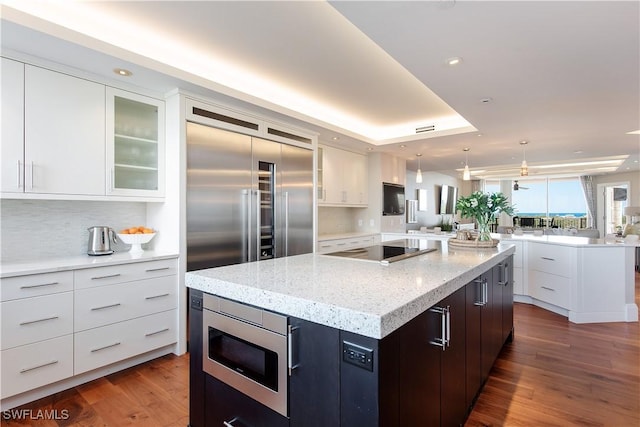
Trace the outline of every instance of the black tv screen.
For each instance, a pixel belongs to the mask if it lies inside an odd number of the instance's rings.
[[[404,186],[397,184],[387,183],[383,182],[383,215],[404,215],[405,211],[405,197]]]
[[[442,185],[441,187],[440,210],[439,214],[455,214],[455,207],[457,199],[457,187],[446,185]]]

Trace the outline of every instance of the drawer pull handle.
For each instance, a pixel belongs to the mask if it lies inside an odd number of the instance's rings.
[[[20,325],[20,326],[32,324],[46,321],[59,319],[59,316],[53,316],[51,317],[34,320],[21,322]]]
[[[102,350],[108,349],[116,346],[121,345],[121,342],[117,342],[115,343],[91,350],[91,353],[98,352]]]
[[[120,273],[116,273],[118,274],[114,274],[102,276],[92,277],[91,280],[97,280],[111,278],[117,277],[121,275]]]
[[[157,268],[147,269],[144,271],[148,272],[154,272],[168,270],[171,268],[169,267],[159,267],[161,268]]]
[[[238,417],[235,417],[229,421],[223,421],[223,423],[224,427],[234,427],[233,423],[237,421],[238,419]]]
[[[91,308],[91,311],[96,311],[111,308],[117,307],[121,305],[121,303],[116,303],[112,304],[98,307]]]
[[[21,286],[20,289],[27,289],[43,287],[47,286],[51,286],[59,284],[59,282],[52,282],[48,283],[38,284],[33,285],[29,285]]]
[[[21,369],[20,372],[21,374],[41,368],[48,366],[50,366],[58,363],[60,361],[56,360],[54,360],[43,364],[27,368]]]
[[[551,261],[555,261],[555,259],[553,258],[545,257],[541,257],[541,259]]]
[[[549,287],[543,286],[541,286],[541,288],[547,290],[556,292],[555,291],[555,289]]]
[[[171,295],[168,293],[163,293],[165,294],[161,294],[152,296],[145,297],[145,300],[149,300],[158,298],[165,297]]]
[[[147,333],[146,332],[145,337],[149,337],[155,335],[165,332],[169,331],[171,329],[167,328],[164,328],[164,329],[149,333]]]

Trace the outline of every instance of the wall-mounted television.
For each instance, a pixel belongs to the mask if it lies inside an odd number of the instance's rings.
[[[455,187],[448,185],[441,185],[440,199],[439,214],[455,214],[455,207],[457,199],[458,189]]]
[[[405,190],[404,186],[397,184],[383,182],[383,215],[404,215],[405,211]]]

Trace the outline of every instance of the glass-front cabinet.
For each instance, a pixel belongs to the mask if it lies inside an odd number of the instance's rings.
[[[107,178],[107,195],[164,197],[164,102],[159,100],[112,88],[107,88],[107,170],[109,174]]]

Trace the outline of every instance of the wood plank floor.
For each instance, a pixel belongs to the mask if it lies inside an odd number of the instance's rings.
[[[515,341],[503,349],[465,426],[591,426],[640,427],[640,323],[617,323],[578,325],[570,323],[563,317],[526,304],[515,304]],[[31,416],[8,420],[6,413],[0,413],[0,425],[8,426],[56,427],[60,426],[109,427],[131,426],[184,427],[188,425],[188,355],[178,357],[169,355],[40,400],[16,409],[30,410]],[[636,301],[640,306],[640,274],[636,274]],[[47,411],[63,415],[68,419],[47,420]]]

